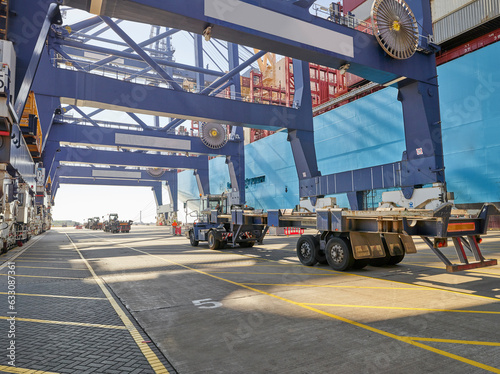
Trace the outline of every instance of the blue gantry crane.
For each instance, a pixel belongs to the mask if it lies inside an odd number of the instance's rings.
[[[42,13],[46,19],[26,39],[22,22],[15,22],[9,36],[17,48],[16,92],[11,119],[13,131],[9,127],[2,133],[12,137],[12,148],[23,148],[15,117],[21,114],[30,88],[45,104],[40,115],[45,136],[42,158],[49,177],[56,174],[58,162],[117,165],[121,167],[142,166],[165,168],[171,160],[174,168],[193,167],[200,181],[208,176],[207,170],[194,167],[196,157],[160,154],[154,152],[225,155],[232,182],[231,202],[244,202],[244,156],[241,128],[286,129],[296,166],[301,198],[311,200],[313,206],[324,196],[347,192],[352,211],[347,214],[332,211],[316,217],[321,236],[300,238],[298,246],[299,259],[306,264],[327,260],[333,268],[343,270],[355,265],[361,268],[366,260],[382,258],[395,262],[407,251],[413,250],[407,234],[421,236],[451,270],[492,264],[480,255],[476,235],[484,233],[488,215],[493,209],[487,208],[474,220],[456,222],[450,219],[451,210],[446,203],[451,196],[446,190],[437,79],[429,0],[374,0],[371,27],[362,26],[350,15],[322,19],[308,11],[314,1],[256,0],[171,0],[167,2],[154,0],[63,0],[62,4],[91,12],[95,16],[70,28],[61,26],[58,2],[41,0],[32,8],[23,10],[17,2],[13,10],[31,19]],[[315,149],[308,61],[355,74],[378,84],[396,87],[403,110],[406,150],[391,163],[323,176],[318,168]],[[293,57],[295,93],[292,107],[264,105],[241,101],[239,74],[268,51]],[[147,46],[178,30],[193,33],[196,66],[188,67],[174,62],[165,55],[152,53]],[[363,193],[377,189],[397,189],[398,193],[386,194],[386,204],[406,207],[435,208],[432,214],[383,214],[384,219],[353,212],[362,207]],[[223,72],[203,67],[203,39],[211,44],[216,39],[227,42],[228,70]],[[166,31],[138,44],[113,18],[169,27]],[[92,117],[104,110],[115,110],[127,113],[137,123],[134,129],[115,124],[107,126]],[[87,34],[99,23],[122,39],[117,45],[128,47],[121,51],[108,49],[86,41],[103,41],[98,32]],[[452,237],[462,264],[455,267],[429,239]],[[183,139],[175,129],[188,119],[206,123],[201,139]],[[22,163],[5,148],[4,161],[21,175],[29,175],[28,162]],[[171,118],[165,126],[152,128],[142,121],[137,114]],[[196,90],[185,90],[179,70],[189,71],[196,78]],[[273,225],[293,224],[295,217],[272,212]],[[240,62],[240,44],[261,50],[244,62]],[[88,123],[69,122],[64,113],[71,109]],[[221,140],[222,124],[232,127],[229,141]],[[464,245],[474,253],[476,262],[470,265],[464,255]],[[86,51],[103,56],[95,61],[85,61]],[[81,110],[83,106],[96,108],[91,114]],[[100,146],[115,147],[115,151],[95,149]],[[230,87],[230,98],[219,94]],[[106,67],[114,67],[113,73],[106,72]],[[365,234],[377,227],[375,235]]]

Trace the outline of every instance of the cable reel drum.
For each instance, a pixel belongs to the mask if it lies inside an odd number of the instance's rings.
[[[223,147],[228,141],[227,130],[226,126],[218,123],[204,123],[202,126],[200,133],[201,133],[201,139],[204,144],[209,148],[214,149],[219,149]]]
[[[372,5],[371,14],[371,18],[373,33],[380,45],[387,54],[393,58],[402,60],[410,58],[417,51],[419,44],[419,33],[417,21],[412,11],[404,0],[375,0]]]

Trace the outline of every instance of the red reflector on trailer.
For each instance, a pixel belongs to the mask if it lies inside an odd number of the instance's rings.
[[[448,232],[452,232],[469,231],[475,231],[475,222],[467,222],[463,223],[452,223],[448,224]]]
[[[10,136],[10,132],[8,131],[0,131],[0,136]]]

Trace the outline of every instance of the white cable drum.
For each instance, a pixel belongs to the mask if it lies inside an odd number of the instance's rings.
[[[388,55],[396,59],[408,59],[414,54],[418,47],[419,37],[418,25],[415,16],[407,4],[404,0],[375,0],[372,6],[371,15],[373,33],[380,45]]]
[[[226,126],[218,123],[203,123],[201,130],[201,139],[204,144],[208,147],[212,149],[218,149],[223,147],[228,141],[227,136],[227,131]]]

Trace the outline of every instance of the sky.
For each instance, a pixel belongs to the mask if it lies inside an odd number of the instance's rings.
[[[80,185],[63,185],[59,187],[52,212],[54,220],[71,220],[82,222],[90,217],[99,217],[106,216],[111,213],[118,213],[121,219],[138,221],[142,216],[142,222],[149,223],[156,221],[156,206],[153,193],[149,187],[86,186]],[[175,56],[177,62],[194,65],[193,43],[191,37],[185,33],[178,33],[173,36],[173,45],[176,49]],[[123,22],[119,25],[130,34],[137,43],[149,38],[151,26],[128,22]],[[85,12],[77,10],[68,10],[65,14],[64,25],[70,25],[93,16]],[[133,122],[129,116],[124,113],[115,112],[111,114],[107,110],[101,115],[92,118],[129,123]],[[99,36],[116,40],[120,40],[111,30]],[[210,53],[220,66],[224,63],[220,56]],[[325,6],[329,5],[331,1],[319,0],[315,3]],[[140,116],[146,123],[151,124],[152,118],[148,116]],[[215,65],[207,58],[205,62],[212,69],[216,69]],[[160,121],[162,125],[167,123],[168,119],[164,118]],[[88,114],[93,108],[82,108]],[[168,202],[164,193],[164,203]]]

